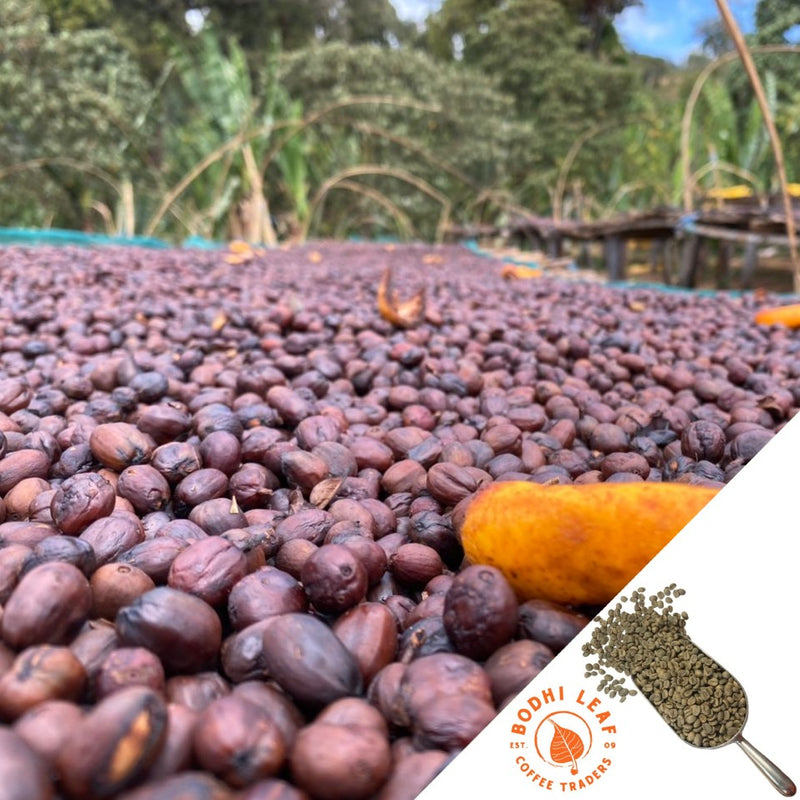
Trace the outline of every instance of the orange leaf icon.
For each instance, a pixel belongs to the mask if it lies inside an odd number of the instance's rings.
[[[584,745],[579,735],[573,731],[557,724],[551,718],[550,722],[554,725],[555,730],[550,749],[551,757],[554,762],[560,764],[566,764],[571,763],[570,773],[574,775],[578,772],[576,760],[582,756],[584,752]]]

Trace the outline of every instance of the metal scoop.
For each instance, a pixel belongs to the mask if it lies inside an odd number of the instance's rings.
[[[701,749],[718,749],[735,742],[739,746],[779,793],[787,798],[796,795],[796,784],[779,767],[743,737],[743,732],[747,719],[748,705],[746,705],[744,718],[738,731],[727,740],[715,745],[694,744],[679,733],[669,720],[665,720],[681,739],[692,746]],[[738,687],[747,703],[747,696],[741,684],[728,672],[731,681]],[[711,658],[686,637],[692,646],[709,659]],[[643,696],[650,702],[646,694],[642,692]],[[722,669],[718,662],[713,662]],[[660,711],[656,708],[660,715]]]
[[[619,692],[624,700],[629,691],[622,686],[624,679],[613,680],[603,667],[608,666],[630,677],[642,695],[683,742],[702,749],[716,749],[736,742],[781,795],[790,797],[796,794],[796,785],[785,773],[744,738],[743,733],[749,710],[748,700],[741,683],[692,641],[685,630],[686,612],[673,613],[672,600],[686,593],[673,583],[657,594],[649,596],[650,606],[644,606],[645,588],[639,588],[628,598],[623,596],[605,619],[601,619],[582,651],[585,656],[600,655],[600,664],[587,664],[587,675],[606,673],[599,688],[614,696]],[[724,698],[731,714],[721,720],[712,716]],[[637,646],[643,638],[652,646],[645,651]],[[621,611],[625,603],[634,604],[634,612]],[[716,686],[723,691],[722,697],[710,690]],[[710,719],[702,719],[703,714],[709,715]],[[676,688],[682,688],[678,696]]]
[[[727,743],[736,742],[780,794],[786,797],[793,797],[796,792],[796,785],[779,767],[745,739],[741,731]]]

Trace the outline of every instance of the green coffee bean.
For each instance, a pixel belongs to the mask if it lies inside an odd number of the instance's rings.
[[[643,588],[637,590],[610,609],[605,618],[598,617],[589,641],[583,645],[583,656],[597,656],[597,661],[585,665],[585,677],[601,676],[597,689],[621,701],[637,692],[625,684],[627,675],[679,737],[696,747],[715,747],[730,741],[743,728],[747,714],[747,700],[742,686],[724,669],[695,645],[686,632],[687,612],[674,612],[673,601],[686,593],[673,584],[647,597]],[[612,678],[607,668],[622,674],[622,678]]]

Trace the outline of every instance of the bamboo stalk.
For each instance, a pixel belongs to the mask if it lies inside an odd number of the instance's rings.
[[[555,187],[552,206],[553,210],[553,218],[555,222],[562,222],[564,197],[566,190],[568,173],[583,146],[588,140],[601,133],[630,124],[630,120],[617,120],[594,126],[585,131],[574,141],[560,166]]]
[[[725,161],[719,161],[715,162],[708,162],[693,173],[689,179],[688,184],[693,191],[702,178],[710,172],[719,172],[731,174],[743,180],[752,185],[755,193],[758,194],[758,180],[756,175],[750,171]]]
[[[305,117],[301,121],[283,120],[248,131],[241,131],[207,155],[192,167],[164,196],[161,203],[145,228],[145,235],[152,235],[171,206],[196,178],[228,153],[239,149],[244,144],[256,138],[272,135],[275,131],[289,129],[288,133],[275,144],[259,165],[259,171],[263,175],[271,162],[289,140],[333,111],[351,106],[375,104],[386,104],[420,110],[436,114],[442,109],[413,100],[380,95],[369,95],[348,98],[329,105]]]
[[[112,236],[116,234],[115,226],[112,213],[107,204],[100,201],[92,201],[90,208],[98,213],[104,221],[106,233],[107,235]]]
[[[708,63],[696,79],[686,103],[681,125],[680,151],[681,155],[681,169],[683,185],[683,208],[687,213],[693,209],[692,188],[690,177],[691,171],[690,137],[693,114],[703,88],[707,80],[713,72],[725,65],[734,61],[739,57],[737,51],[731,51]],[[767,45],[752,48],[751,52],[761,54],[800,53],[800,47],[792,45]]]
[[[273,146],[262,159],[260,167],[263,173],[288,141],[326,116],[338,110],[361,105],[388,105],[417,110],[429,113],[441,113],[442,109],[438,106],[424,103],[420,101],[387,95],[366,95],[343,98],[308,114],[299,120],[287,120],[273,126],[276,131],[280,127],[289,129]]]
[[[664,200],[664,189],[656,184],[652,184],[645,181],[636,181],[623,184],[616,190],[602,212],[603,217],[610,216],[612,212],[623,198],[633,192],[645,189],[651,190],[656,194],[660,194]]]
[[[432,165],[451,175],[471,188],[477,190],[479,186],[468,175],[437,156],[419,143],[407,137],[399,135],[380,127],[361,121],[355,121],[352,127],[366,135],[385,139],[398,145],[411,152],[416,153]]]
[[[406,170],[374,164],[364,164],[339,171],[325,181],[318,190],[311,202],[309,216],[302,230],[302,240],[306,239],[315,214],[330,190],[340,183],[354,177],[369,175],[378,175],[392,177],[413,186],[439,203],[442,208],[436,230],[435,239],[436,243],[441,243],[448,223],[451,209],[451,203],[449,199],[427,182]]]
[[[727,0],[716,0],[717,6],[742,61],[753,88],[766,125],[774,154],[786,217],[786,226],[794,278],[794,292],[800,294],[800,260],[798,260],[796,235],[791,197],[789,191],[782,146],[768,103],[761,80],[743,35],[729,8]]]
[[[133,184],[129,178],[122,180],[120,198],[121,224],[119,227],[119,233],[124,236],[129,237],[133,237],[136,231],[135,224],[135,201]]]
[[[271,247],[277,245],[277,238],[271,221],[268,203],[264,190],[262,175],[257,165],[251,142],[247,142],[243,147],[242,152],[249,181],[253,207],[254,218],[250,220],[247,228],[246,241],[253,243],[263,243]]]
[[[113,189],[121,196],[121,188],[113,176],[92,164],[67,157],[40,157],[0,168],[0,180],[15,173],[44,168],[48,166],[65,166],[94,177],[104,182]]]
[[[333,188],[348,191],[365,196],[382,207],[395,219],[400,234],[407,239],[415,234],[411,221],[405,213],[383,193],[369,186],[355,181],[343,180],[336,184]]]

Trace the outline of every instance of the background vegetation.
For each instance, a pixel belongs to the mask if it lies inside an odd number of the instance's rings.
[[[199,3],[181,0],[0,0],[0,225],[71,228],[127,235],[149,234],[180,241],[192,235],[272,243],[312,236],[382,235],[437,239],[449,224],[497,223],[516,211],[588,219],[655,205],[679,205],[711,188],[744,183],[763,195],[776,190],[774,165],[762,119],[740,64],[724,55],[732,46],[717,23],[705,28],[705,52],[681,66],[627,52],[616,35],[614,19],[632,0],[446,0],[421,29],[399,20],[389,0],[222,0]],[[800,5],[790,0],[759,0],[751,42],[783,142],[790,180],[800,182],[800,58],[789,45],[788,33],[800,23]]]

